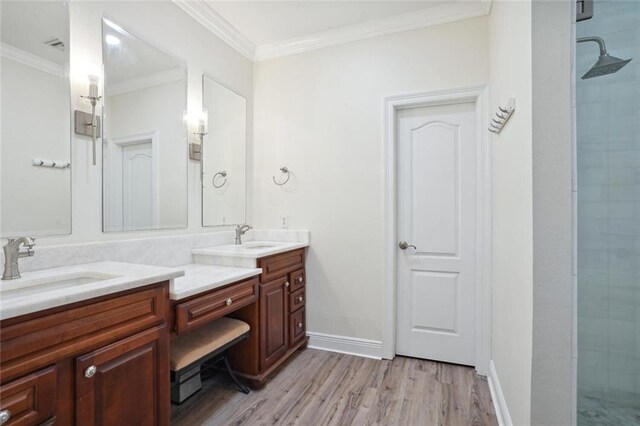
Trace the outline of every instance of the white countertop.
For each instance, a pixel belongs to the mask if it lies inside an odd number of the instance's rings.
[[[21,279],[6,281],[0,281],[0,320],[43,310],[135,288],[176,278],[184,275],[184,271],[180,268],[172,268],[106,261],[66,267],[55,268],[23,273]],[[94,282],[83,283],[87,277]]]
[[[184,270],[184,276],[179,278],[175,279],[171,286],[170,297],[173,300],[179,300],[229,284],[259,275],[263,270],[259,268],[242,268],[200,264],[188,264],[178,267]]]
[[[309,242],[258,241],[249,241],[240,245],[236,245],[232,244],[193,249],[191,254],[200,255],[204,255],[256,259],[273,255],[292,250],[309,246]]]

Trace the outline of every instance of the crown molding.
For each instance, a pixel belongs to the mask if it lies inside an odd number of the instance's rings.
[[[59,77],[65,76],[65,70],[64,66],[42,58],[3,42],[0,42],[0,56],[17,62],[30,67],[53,75]]]
[[[254,55],[256,46],[212,8],[203,0],[173,0],[173,2],[187,13],[237,51],[250,60],[254,60]]]
[[[401,32],[488,15],[491,9],[492,0],[482,0],[471,2],[451,2],[438,6],[428,8],[414,12],[406,13],[347,26],[331,30],[316,33],[275,43],[256,46],[254,61],[261,61],[335,45]]]
[[[136,91],[155,86],[169,83],[181,80],[186,80],[187,76],[184,68],[179,67],[168,70],[154,73],[139,77],[132,78],[112,83],[107,82],[107,96],[113,96]]]
[[[311,34],[274,43],[257,46],[247,38],[220,15],[203,0],[173,0],[174,3],[241,54],[252,61],[262,61],[279,57],[370,38],[468,19],[490,14],[492,0],[462,1],[451,2],[417,11],[364,22],[335,29]]]

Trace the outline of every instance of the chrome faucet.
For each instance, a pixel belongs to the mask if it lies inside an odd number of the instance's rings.
[[[10,280],[20,278],[20,274],[18,266],[18,259],[22,257],[30,257],[34,255],[33,247],[35,244],[35,238],[27,237],[22,237],[14,239],[10,238],[7,244],[3,247],[5,259],[4,272],[1,280]],[[26,250],[21,250],[20,247],[23,243]]]
[[[247,224],[243,224],[245,225],[238,225],[235,230],[235,245],[241,245],[242,243],[241,238],[248,230],[252,229],[252,226]]]

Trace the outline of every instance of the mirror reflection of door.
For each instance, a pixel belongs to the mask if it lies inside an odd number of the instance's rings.
[[[152,227],[153,223],[153,195],[152,156],[152,147],[150,142],[145,142],[122,147],[122,184],[123,206],[123,226],[124,230],[131,230],[148,229]]]
[[[105,152],[104,159],[105,177],[108,176],[104,183],[105,198],[108,202],[109,209],[105,209],[105,225],[110,226],[104,230],[121,230],[126,231],[152,229],[158,225],[159,215],[159,175],[160,171],[159,156],[160,141],[159,132],[147,133],[106,139],[104,145]]]
[[[103,205],[104,231],[128,231],[187,227],[187,147],[183,113],[186,109],[186,67],[179,61],[128,32],[118,25],[105,19],[103,23],[104,86],[103,109]]]

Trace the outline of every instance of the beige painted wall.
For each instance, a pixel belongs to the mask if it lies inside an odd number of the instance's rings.
[[[531,67],[531,1],[510,2],[506,1],[495,1],[489,19],[489,35],[492,111],[512,96],[516,97],[516,111],[501,133],[492,137],[493,151],[493,272],[492,301],[492,357],[504,396],[514,425],[522,426],[530,424],[531,404],[532,316],[533,248],[532,181],[532,100]]]
[[[282,216],[287,214],[290,228],[307,228],[312,230],[312,242],[307,262],[309,303],[307,310],[309,331],[375,340],[382,339],[383,243],[383,100],[386,96],[488,84],[488,61],[487,18],[483,17],[326,48],[256,64],[254,93],[255,129],[254,157],[261,160],[256,163],[251,215],[255,227],[278,227]],[[293,174],[292,183],[286,187],[275,187],[271,178],[281,166],[287,166]]]

